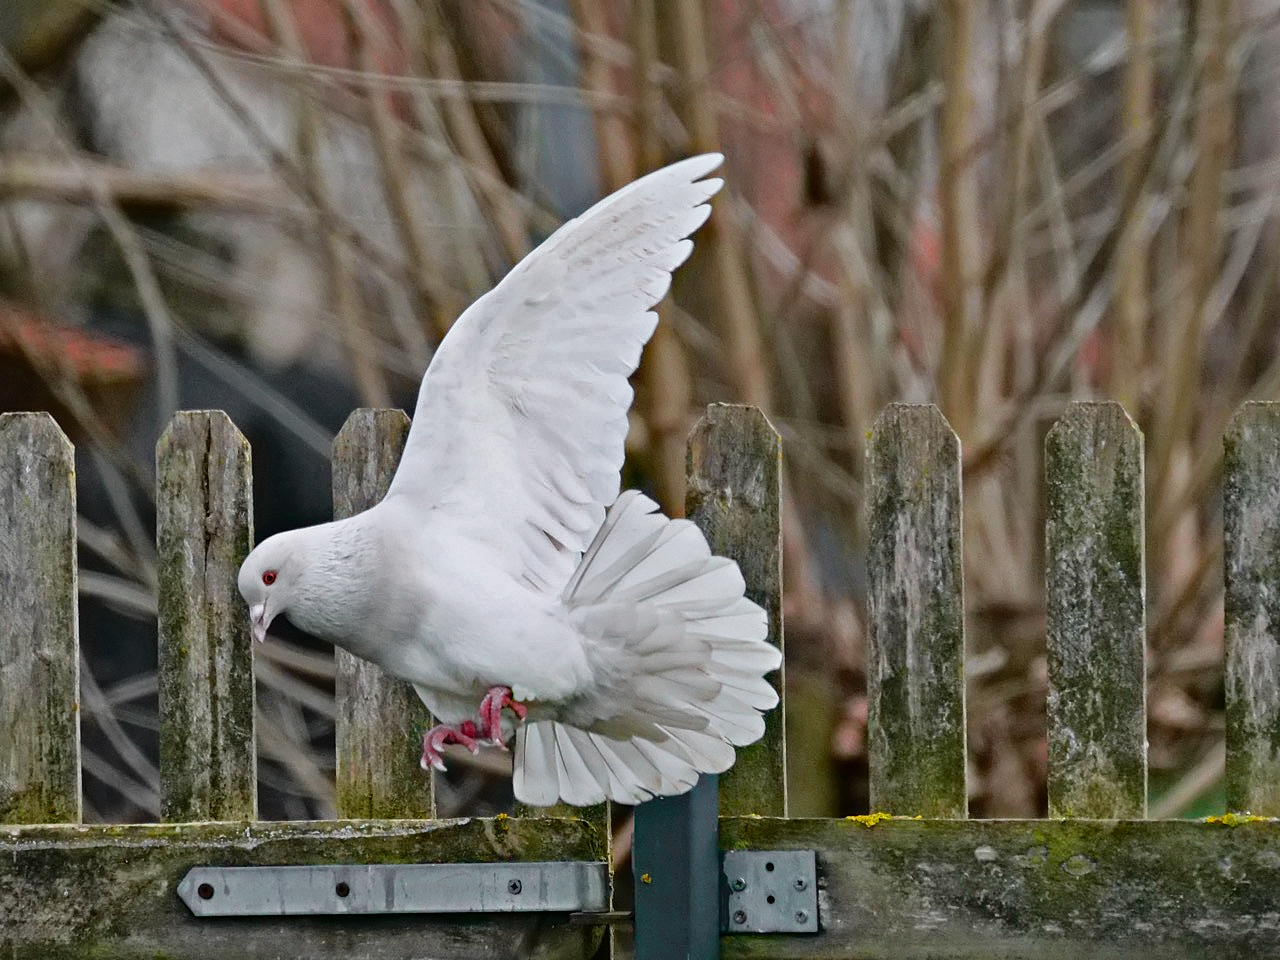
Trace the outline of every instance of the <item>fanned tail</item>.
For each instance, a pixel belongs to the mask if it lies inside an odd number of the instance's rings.
[[[629,804],[688,791],[701,773],[721,773],[733,764],[736,746],[748,745],[764,735],[764,713],[778,704],[778,696],[764,676],[781,665],[781,650],[769,643],[766,611],[744,596],[745,585],[736,562],[712,555],[701,532],[692,522],[665,518],[652,500],[635,491],[626,491],[614,503],[562,595],[583,633],[599,637],[616,665],[616,681],[605,696],[582,706],[563,720],[530,720],[517,731],[514,786],[517,799],[538,806],[560,801],[583,807],[606,799]]]

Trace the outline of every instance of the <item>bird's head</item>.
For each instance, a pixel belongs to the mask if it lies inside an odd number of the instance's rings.
[[[246,557],[239,571],[237,584],[240,594],[249,606],[252,635],[256,641],[263,642],[273,619],[286,611],[295,592],[296,582],[300,572],[295,532],[286,532],[271,537],[261,543]]]

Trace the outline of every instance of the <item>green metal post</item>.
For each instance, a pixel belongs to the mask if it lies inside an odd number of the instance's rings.
[[[635,885],[635,960],[718,960],[720,928],[720,874],[718,844],[719,793],[717,776],[704,774],[692,790],[680,796],[652,800],[637,807],[635,813],[632,860]]]

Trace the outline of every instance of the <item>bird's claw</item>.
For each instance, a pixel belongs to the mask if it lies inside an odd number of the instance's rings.
[[[479,752],[479,739],[475,724],[467,719],[456,726],[438,725],[425,732],[423,738],[423,750],[419,765],[424,771],[432,769],[444,772],[446,768],[441,751],[445,745],[452,743],[462,745],[474,755]]]
[[[426,732],[423,737],[423,748],[420,765],[424,771],[434,769],[442,772],[446,770],[442,750],[448,744],[461,744],[473,754],[478,754],[481,741],[505,747],[502,737],[502,710],[509,708],[520,721],[526,719],[527,711],[525,705],[513,699],[511,688],[497,685],[487,691],[480,705],[479,711],[480,725],[468,719],[455,725],[437,725]]]
[[[509,707],[519,720],[524,720],[528,714],[526,706],[513,698],[511,688],[506,686],[496,686],[489,689],[482,700],[479,709],[479,714],[481,722],[479,730],[481,739],[498,746],[505,746],[502,734],[502,710]]]

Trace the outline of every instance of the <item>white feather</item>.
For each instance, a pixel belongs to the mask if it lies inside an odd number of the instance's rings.
[[[720,180],[704,179],[721,161],[716,155],[681,162],[631,184],[565,225],[458,319],[424,376],[412,428],[389,494],[374,508],[351,518],[270,538],[247,557],[238,581],[247,601],[286,613],[300,625],[413,683],[434,714],[451,725],[472,717],[486,688],[506,686],[527,703],[529,719],[516,730],[513,783],[517,798],[533,805],[637,802],[690,789],[700,773],[720,773],[733,763],[736,748],[760,738],[777,693],[764,676],[782,662],[764,611],[747,597],[737,564],[712,554],[695,524],[663,517],[652,500],[634,491],[618,494],[633,370],[657,320],[651,310],[692,248],[687,236],[705,221]],[[278,571],[268,598],[261,573]]]
[[[574,803],[601,797],[628,804],[689,789],[699,773],[720,773],[733,763],[735,747],[755,742],[765,733],[762,712],[776,705],[778,695],[762,675],[780,665],[780,650],[767,642],[767,619],[763,610],[743,596],[744,580],[733,561],[712,556],[700,531],[689,522],[664,518],[651,500],[629,490],[611,508],[563,594],[579,630],[617,645],[610,655],[616,668],[614,679],[555,726],[556,763],[552,772],[540,758],[537,765],[555,780],[558,797]],[[517,779],[516,793],[523,800],[550,795],[551,788]]]
[[[547,592],[560,592],[618,493],[631,392],[626,379],[635,368],[657,319],[651,310],[669,287],[670,272],[686,259],[693,245],[686,239],[709,215],[708,199],[722,186],[719,179],[701,179],[722,163],[720,155],[706,155],[676,163],[628,185],[564,225],[461,316],[441,344],[423,380],[411,431],[387,499],[403,498],[423,512],[444,508],[476,529],[477,536],[503,543],[514,573]]]
[[[549,806],[557,801],[559,794],[559,778],[557,774],[553,724],[546,722],[530,722],[522,725],[517,731],[515,758],[513,777],[514,791],[527,803],[540,806]]]

